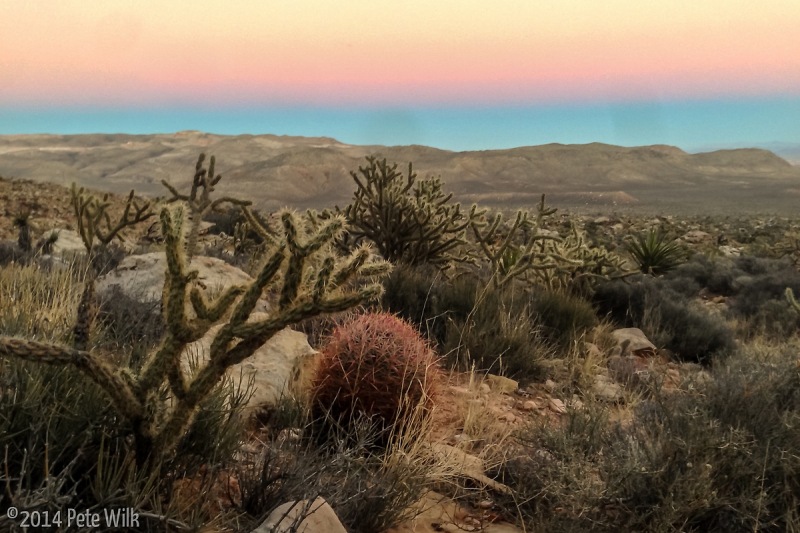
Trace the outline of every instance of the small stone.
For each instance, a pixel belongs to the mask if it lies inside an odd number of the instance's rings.
[[[555,391],[556,387],[556,384],[553,380],[549,379],[545,381],[544,387],[547,391],[551,393]]]
[[[523,402],[520,408],[521,410],[529,412],[532,411],[539,409],[540,407],[536,401],[532,400],[528,400],[528,401]]]
[[[567,409],[563,401],[559,399],[551,398],[548,405],[551,411],[555,412],[557,414],[562,414],[566,413]]]
[[[509,413],[505,413],[499,417],[499,420],[509,423],[514,423],[517,419],[516,415],[512,413],[508,412]]]
[[[488,383],[492,391],[499,393],[506,394],[515,392],[519,387],[519,383],[512,379],[502,376],[488,374],[486,377]]]
[[[481,509],[486,509],[486,510],[490,509],[494,506],[494,502],[493,501],[488,499],[485,499],[478,502],[477,507]]]

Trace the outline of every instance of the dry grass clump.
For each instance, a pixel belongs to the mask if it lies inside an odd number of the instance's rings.
[[[289,404],[280,409],[282,430],[276,431],[271,419],[267,424],[267,433],[262,443],[263,451],[249,463],[241,463],[237,473],[243,496],[241,510],[252,516],[266,516],[272,509],[288,501],[324,497],[350,531],[368,533],[383,531],[413,518],[421,511],[415,504],[431,487],[451,483],[457,472],[457,465],[448,464],[435,454],[430,445],[432,422],[427,408],[420,404],[405,418],[405,424],[395,423],[389,436],[363,418],[347,421],[347,431],[336,431],[336,420],[322,425],[314,423],[304,407],[288,400]],[[323,441],[315,435],[321,426],[331,431]],[[379,448],[374,445],[379,440],[385,441]]]
[[[0,334],[9,335],[16,335],[52,341],[65,340],[75,320],[75,311],[81,298],[82,288],[81,284],[82,276],[71,269],[46,268],[35,264],[10,264],[0,269]]]

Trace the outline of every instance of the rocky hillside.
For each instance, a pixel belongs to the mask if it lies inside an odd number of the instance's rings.
[[[611,207],[634,206],[650,209],[726,210],[732,206],[750,211],[793,211],[800,184],[800,170],[766,149],[722,150],[692,155],[674,147],[661,145],[629,148],[596,143],[585,145],[547,145],[488,151],[453,152],[422,146],[353,146],[332,139],[258,135],[224,136],[191,131],[174,134],[150,135],[95,134],[91,135],[22,135],[0,136],[0,176],[63,184],[75,181],[85,186],[122,193],[134,188],[143,194],[159,195],[165,192],[159,181],[166,179],[179,186],[189,182],[198,153],[202,151],[218,156],[218,170],[226,177],[219,190],[251,199],[261,208],[274,209],[285,205],[319,207],[347,203],[354,186],[348,172],[357,168],[366,155],[377,154],[404,165],[412,161],[420,175],[440,175],[460,201],[511,207],[533,203],[542,192],[549,194],[551,203],[567,207],[596,206]]]

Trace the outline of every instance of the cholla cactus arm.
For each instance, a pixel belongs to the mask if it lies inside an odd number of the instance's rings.
[[[106,222],[106,228],[98,227],[96,231],[97,238],[104,244],[108,244],[115,238],[122,238],[120,232],[128,227],[133,226],[150,218],[155,214],[150,208],[150,202],[145,202],[141,204],[134,197],[135,193],[132,189],[128,196],[123,213],[117,223],[112,225],[110,217],[105,209],[103,211],[103,217]],[[106,200],[107,194],[102,205],[107,206]]]
[[[110,204],[107,193],[101,200],[79,188],[73,183],[71,189],[71,201],[77,224],[79,233],[88,253],[92,252],[95,238],[106,246],[116,238],[121,240],[123,230],[151,218],[155,214],[150,208],[150,202],[139,203],[132,189],[128,196],[123,213],[117,222],[113,223],[108,211]]]
[[[40,342],[8,337],[0,337],[0,355],[13,357],[34,362],[55,365],[71,365],[75,367],[97,384],[110,396],[116,409],[123,415],[130,419],[142,417],[142,405],[135,396],[128,382],[124,379],[104,360],[89,352]]]
[[[215,156],[210,157],[208,169],[204,168],[205,154],[201,153],[198,158],[189,194],[183,194],[165,180],[161,183],[173,194],[168,203],[179,201],[185,202],[191,211],[192,223],[187,239],[186,253],[190,258],[194,255],[199,236],[200,226],[203,217],[210,212],[218,210],[222,204],[227,203],[244,207],[252,204],[252,202],[229,197],[224,197],[212,200],[211,193],[222,178],[220,174],[215,175]]]
[[[248,207],[243,207],[242,211],[245,216],[250,227],[258,235],[262,238],[264,242],[271,246],[277,245],[279,240],[276,232],[271,229],[253,212]]]

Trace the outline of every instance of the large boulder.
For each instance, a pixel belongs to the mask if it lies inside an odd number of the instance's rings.
[[[108,298],[124,296],[140,303],[160,302],[167,269],[166,258],[164,252],[154,252],[128,256],[111,272],[99,278],[96,285],[96,292],[101,301]],[[248,284],[253,278],[243,271],[216,258],[201,256],[197,256],[192,258],[187,270],[198,270],[197,283],[211,295],[218,294],[229,287]],[[268,310],[267,301],[260,301],[255,310],[261,312]]]
[[[227,374],[235,385],[253,383],[253,394],[248,403],[249,408],[258,408],[274,405],[283,397],[292,397],[303,400],[307,396],[320,354],[310,346],[306,334],[286,328],[277,333],[258,349],[247,359],[229,368]],[[184,370],[188,371],[192,362],[203,365],[209,358],[210,346],[223,324],[218,324],[210,329],[204,337],[197,341],[188,345],[182,355]],[[254,313],[251,317],[251,321],[268,318],[268,314]]]
[[[312,502],[307,500],[288,502],[274,509],[265,521],[252,531],[254,533],[288,533],[292,532],[303,533],[347,533],[335,512],[323,498],[319,497]]]
[[[305,334],[286,328],[272,337],[248,359],[228,369],[228,376],[237,384],[247,384],[252,378],[254,385],[253,395],[248,403],[250,407],[273,405],[284,395],[289,395],[302,399],[309,388],[319,355],[309,344]],[[127,256],[117,268],[97,281],[97,293],[101,302],[114,301],[116,306],[131,310],[134,304],[141,304],[147,316],[153,315],[159,321],[160,304],[166,271],[166,260],[164,252]],[[248,274],[216,258],[199,256],[192,258],[189,269],[198,271],[198,283],[212,296],[232,286],[245,285],[253,280]],[[211,343],[223,326],[224,320],[210,329],[203,338],[187,346],[182,355],[183,370],[189,371],[191,361],[201,365],[208,360]],[[269,303],[265,300],[260,300],[250,318],[250,322],[268,318]]]

